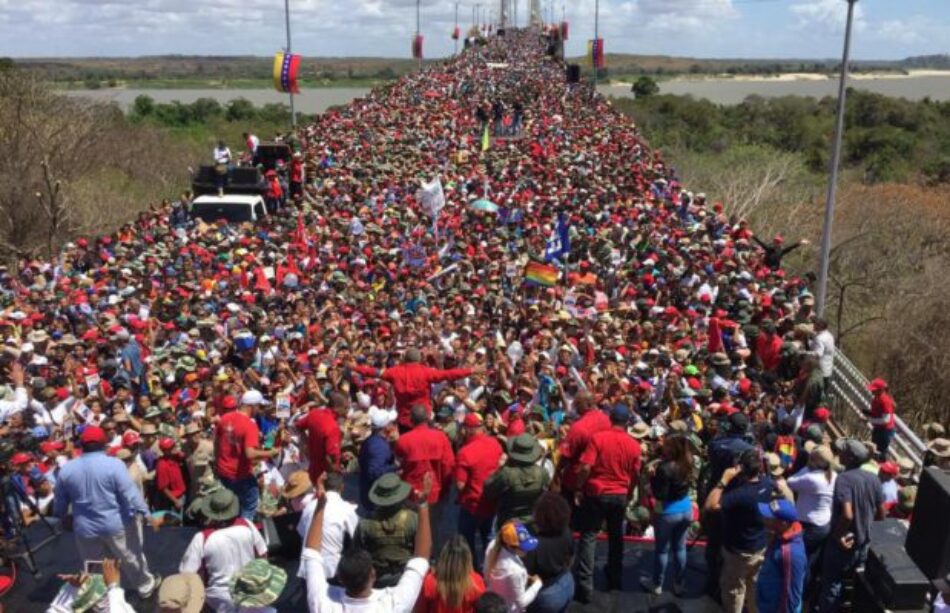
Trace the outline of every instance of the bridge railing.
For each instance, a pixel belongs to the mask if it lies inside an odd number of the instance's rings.
[[[869,381],[842,351],[836,351],[834,370],[831,383],[833,400],[832,405],[835,424],[848,436],[863,439],[868,439],[871,428],[866,412],[870,409],[872,396],[867,388]],[[899,416],[895,416],[896,430],[894,439],[890,449],[890,455],[896,458],[904,457],[913,461],[918,471],[923,465],[923,461],[926,450],[926,444]]]

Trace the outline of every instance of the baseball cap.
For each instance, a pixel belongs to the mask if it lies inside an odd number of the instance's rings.
[[[159,443],[160,450],[164,451],[168,451],[174,448],[176,442],[171,438],[162,438]]]
[[[257,390],[251,389],[244,393],[241,398],[239,404],[245,406],[257,406],[269,404],[264,398],[261,392]]]
[[[823,407],[818,407],[814,412],[814,417],[818,422],[825,423],[829,420],[830,416],[830,412],[827,408]]]
[[[870,382],[867,388],[870,392],[882,391],[887,389],[887,384],[885,380],[881,378],[876,378]]]
[[[237,408],[237,402],[234,396],[228,396],[224,397],[221,403],[223,410],[231,410]]]
[[[22,452],[17,452],[11,457],[10,462],[12,465],[16,466],[28,463],[34,459],[28,453]]]
[[[99,443],[106,443],[106,438],[105,433],[102,428],[95,426],[87,426],[83,431],[80,439],[82,444]]]
[[[759,512],[762,517],[770,519],[775,519],[790,522],[798,521],[797,511],[794,504],[786,499],[780,498],[767,503],[758,503]]]
[[[463,426],[473,428],[482,426],[482,420],[480,416],[476,413],[468,413],[464,419]]]
[[[124,432],[122,439],[122,445],[126,447],[130,447],[136,444],[140,443],[141,439],[139,433],[131,430]]]
[[[630,410],[626,405],[622,404],[618,404],[613,407],[610,417],[612,421],[617,422],[625,422],[629,421],[630,417]]]
[[[519,521],[512,520],[503,525],[499,533],[499,537],[504,544],[509,547],[516,548],[523,552],[527,553],[537,548],[538,544],[538,540],[532,536],[526,527]]]
[[[736,412],[728,416],[729,430],[735,433],[741,433],[747,431],[749,424],[748,418],[744,413]]]

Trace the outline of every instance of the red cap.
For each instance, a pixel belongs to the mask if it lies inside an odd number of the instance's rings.
[[[879,468],[880,472],[885,475],[896,476],[899,474],[899,466],[894,462],[888,461],[881,464]]]
[[[823,407],[818,407],[814,412],[814,416],[816,420],[822,423],[826,423],[830,417],[830,412],[827,408]]]
[[[176,442],[171,438],[164,438],[159,441],[159,446],[160,450],[164,451],[168,451],[174,448]]]
[[[870,382],[867,388],[869,391],[874,392],[883,391],[887,389],[887,384],[885,380],[881,378],[876,378]]]
[[[225,396],[222,401],[222,409],[229,410],[237,408],[237,400],[232,396]]]
[[[56,389],[55,393],[58,400],[63,401],[69,397],[70,393],[68,389],[64,387],[61,387]]]
[[[34,459],[28,453],[22,452],[16,452],[12,457],[9,462],[14,466],[16,466],[28,463]]]
[[[106,436],[104,430],[97,426],[87,426],[83,431],[81,435],[81,440],[82,444],[99,443],[106,443]]]
[[[124,433],[122,437],[122,445],[126,447],[130,447],[134,445],[139,444],[141,440],[139,433],[135,431],[129,430]]]
[[[463,426],[473,428],[482,426],[482,419],[478,414],[474,413],[468,413],[464,419]]]
[[[58,441],[44,441],[39,444],[39,448],[42,453],[47,455],[53,451],[59,451],[65,448],[64,442]]]

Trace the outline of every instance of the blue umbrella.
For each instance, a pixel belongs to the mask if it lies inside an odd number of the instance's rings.
[[[499,209],[498,205],[488,200],[484,199],[480,199],[475,201],[471,205],[471,207],[476,210],[497,213]]]

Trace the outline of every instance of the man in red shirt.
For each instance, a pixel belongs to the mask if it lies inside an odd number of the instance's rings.
[[[297,422],[296,428],[307,435],[307,448],[309,460],[309,475],[312,483],[317,483],[322,474],[329,471],[338,471],[341,457],[341,445],[342,435],[337,418],[344,416],[347,410],[347,400],[340,392],[334,392],[329,395],[330,407],[311,410]]]
[[[560,447],[560,457],[557,469],[557,475],[560,482],[560,490],[573,507],[575,500],[574,493],[578,490],[577,477],[577,472],[580,467],[579,461],[593,435],[610,428],[610,421],[607,415],[596,406],[590,393],[585,391],[578,394],[574,400],[574,407],[580,418],[570,428]]]
[[[431,473],[433,482],[427,501],[431,509],[432,526],[439,526],[442,510],[439,501],[442,492],[449,488],[455,461],[451,444],[446,434],[442,431],[429,425],[429,408],[418,403],[411,408],[410,416],[413,426],[411,430],[400,437],[394,446],[393,451],[401,467],[401,477],[417,492],[423,491],[425,474]],[[444,530],[436,530],[436,534],[444,533]]]
[[[463,424],[466,441],[457,454],[454,476],[458,492],[459,514],[458,531],[467,541],[475,562],[475,567],[479,569],[479,553],[486,549],[490,541],[491,531],[495,509],[492,503],[483,499],[484,482],[497,470],[504,452],[497,439],[486,434],[480,416],[471,412],[465,418]],[[476,533],[481,535],[482,543],[481,547],[475,547]]]
[[[777,333],[775,324],[771,321],[767,320],[763,325],[763,331],[756,340],[755,345],[755,352],[761,363],[764,371],[771,373],[778,369],[781,362],[781,350],[783,343],[782,337]]]
[[[442,370],[431,368],[421,364],[421,352],[415,348],[410,348],[406,351],[404,363],[390,368],[379,369],[363,366],[352,366],[352,370],[364,376],[380,378],[392,385],[399,417],[398,424],[404,431],[413,427],[410,417],[410,410],[416,405],[423,405],[428,411],[427,419],[431,418],[431,385],[438,382],[455,380],[467,377],[479,370],[466,368]]]
[[[577,594],[581,601],[588,600],[593,592],[593,580],[595,545],[596,536],[606,519],[608,535],[607,590],[622,590],[623,537],[622,528],[626,508],[634,487],[638,484],[641,461],[641,445],[625,430],[630,418],[630,411],[625,405],[617,404],[610,414],[611,429],[594,434],[580,459],[581,467],[578,476],[578,486],[583,493],[580,508],[580,522],[581,537],[578,547],[576,572],[578,581]]]
[[[257,481],[253,474],[254,465],[260,460],[275,457],[279,450],[275,448],[270,450],[260,449],[260,431],[253,417],[259,407],[268,404],[258,390],[248,390],[241,398],[238,409],[222,415],[215,429],[215,469],[221,483],[238,497],[241,507],[241,516],[250,521],[255,517],[259,501],[259,493]]]
[[[184,495],[187,490],[180,461],[174,452],[175,442],[172,438],[164,438],[158,443],[163,456],[157,460],[156,467],[155,482],[158,499],[156,506],[161,509],[174,510],[180,512],[184,503]]]
[[[889,448],[895,434],[895,414],[896,406],[893,398],[889,395],[886,381],[880,378],[876,378],[868,385],[868,389],[873,395],[868,415],[872,428],[872,440],[877,448],[881,461],[886,460]]]

